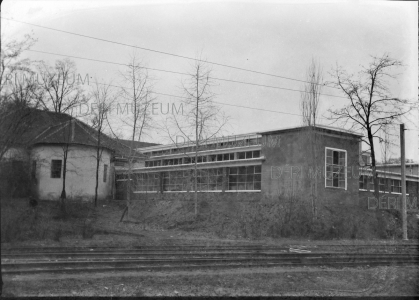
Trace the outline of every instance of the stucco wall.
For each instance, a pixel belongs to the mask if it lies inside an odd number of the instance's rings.
[[[66,178],[66,193],[68,199],[72,199],[93,200],[95,191],[96,169],[96,149],[92,147],[76,145],[71,145],[68,154]],[[33,148],[31,154],[31,159],[37,161],[36,180],[36,184],[35,193],[39,199],[50,200],[58,200],[61,194],[63,183],[63,167],[62,165],[61,178],[51,178],[51,160],[63,160],[63,149],[61,146],[49,145],[38,145]],[[99,167],[99,175],[98,196],[99,200],[103,200],[111,196],[112,184],[111,152],[105,148],[102,153],[101,161]],[[108,169],[106,182],[103,182],[104,163],[108,165]]]
[[[262,191],[264,195],[284,197],[292,196],[309,197],[311,188],[316,189],[317,201],[319,205],[358,205],[358,187],[359,141],[356,137],[336,136],[316,133],[316,147],[311,147],[309,142],[308,133],[303,131],[295,131],[291,132],[281,133],[279,137],[279,143],[274,147],[266,146],[262,147],[262,154],[267,158],[262,164]],[[346,150],[347,156],[347,180],[346,189],[325,187],[325,147]],[[316,186],[312,183],[310,188],[310,182],[316,182]],[[316,156],[312,155],[315,150]]]

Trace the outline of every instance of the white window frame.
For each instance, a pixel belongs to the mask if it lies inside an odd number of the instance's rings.
[[[329,147],[325,147],[325,153],[324,151],[325,157],[325,162],[324,167],[325,173],[325,188],[342,189],[344,188],[339,187],[327,186],[327,150],[331,150],[336,151],[345,152],[345,164],[344,168],[345,168],[344,172],[345,176],[345,186],[344,190],[347,190],[347,178],[348,180],[347,171],[347,151],[343,149],[333,148]],[[358,184],[359,186],[359,183]],[[359,190],[359,187],[358,188]]]

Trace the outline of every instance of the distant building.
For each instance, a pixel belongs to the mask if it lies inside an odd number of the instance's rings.
[[[397,163],[399,164],[381,164],[377,165],[377,169],[389,172],[397,173],[401,173],[401,163]],[[406,175],[412,175],[419,176],[419,164],[417,163],[405,163],[405,169]]]

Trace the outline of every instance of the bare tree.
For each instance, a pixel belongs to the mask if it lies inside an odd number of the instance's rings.
[[[27,130],[33,120],[32,108],[37,106],[37,101],[34,93],[37,89],[37,85],[32,79],[33,72],[32,68],[32,62],[28,59],[21,59],[21,55],[23,51],[28,49],[37,41],[30,35],[25,35],[24,39],[7,42],[2,39],[1,50],[0,75],[0,161],[9,149],[14,146],[23,144],[22,136]]]
[[[304,92],[301,93],[300,104],[300,110],[302,113],[302,124],[308,127],[304,129],[304,138],[309,148],[308,167],[314,169],[316,168],[318,150],[318,136],[316,133],[315,127],[317,123],[318,113],[320,102],[320,95],[324,84],[323,81],[323,72],[319,62],[312,59],[311,63],[307,70],[306,77],[307,82],[304,87]],[[309,176],[308,179],[310,187],[310,199],[312,210],[313,218],[315,218],[317,214],[317,183],[318,181],[316,177],[313,178]]]
[[[114,93],[111,91],[110,84],[98,84],[96,80],[95,90],[93,92],[93,99],[97,107],[96,109],[92,110],[93,115],[92,122],[93,128],[97,129],[96,130],[96,138],[97,142],[96,147],[96,171],[95,194],[94,202],[95,208],[97,205],[98,192],[99,176],[99,171],[100,163],[102,156],[103,149],[102,140],[103,132],[107,123],[108,118],[108,114],[111,110],[115,97]]]
[[[152,119],[149,113],[149,109],[153,100],[151,79],[147,71],[143,66],[142,62],[138,58],[135,53],[131,57],[126,69],[121,74],[122,80],[130,87],[122,88],[121,93],[122,98],[126,100],[125,107],[127,110],[127,115],[121,116],[121,121],[131,129],[131,146],[129,150],[127,180],[127,201],[131,200],[132,182],[132,170],[134,160],[138,158],[138,153],[134,150],[135,146],[135,141],[141,141],[142,136],[152,127]]]
[[[300,104],[300,109],[302,113],[303,119],[303,125],[308,126],[315,126],[317,121],[319,105],[320,103],[320,95],[324,84],[323,81],[323,71],[319,63],[312,59],[311,63],[307,70],[306,77],[307,84],[305,84],[304,88],[304,92],[301,93]]]
[[[20,59],[22,52],[28,49],[34,45],[36,41],[29,33],[21,40],[14,40],[7,42],[2,39],[0,70],[0,93],[3,97],[7,98],[7,93],[6,91],[10,83],[14,81],[15,74],[20,71],[29,72],[31,71],[31,64],[32,62],[28,59]]]
[[[83,104],[87,102],[87,98],[83,91],[80,84],[81,78],[77,73],[77,69],[75,63],[67,58],[62,60],[56,60],[54,68],[41,61],[38,65],[38,69],[41,74],[42,79],[40,84],[42,85],[42,93],[38,97],[40,100],[41,104],[45,109],[55,111],[53,112],[62,113],[69,112],[78,105]]]
[[[214,104],[213,100],[215,96],[211,89],[214,84],[211,78],[211,71],[201,59],[197,59],[192,67],[193,71],[189,74],[187,79],[182,82],[182,88],[185,96],[181,101],[184,114],[180,115],[172,114],[166,121],[164,129],[168,135],[169,139],[178,146],[178,142],[176,138],[179,134],[190,143],[194,144],[194,157],[191,159],[194,164],[194,179],[193,181],[194,187],[195,216],[198,214],[198,185],[197,174],[198,153],[202,145],[206,144],[209,139],[213,138],[219,134],[227,123],[229,118],[225,116],[219,107]]]
[[[385,127],[389,128],[400,122],[400,117],[406,114],[412,109],[408,104],[407,100],[392,96],[388,87],[387,79],[393,79],[396,77],[390,73],[391,69],[402,65],[400,61],[390,58],[387,53],[380,57],[372,57],[372,61],[368,66],[362,67],[357,79],[339,67],[334,71],[336,79],[335,86],[341,89],[349,100],[349,104],[340,109],[329,109],[331,119],[335,122],[340,122],[342,126],[349,127],[349,129],[362,131],[367,136],[363,140],[369,147],[371,151],[371,161],[374,184],[374,194],[378,200],[379,192],[378,179],[376,169],[376,154],[375,150],[374,139],[379,138],[379,133]]]

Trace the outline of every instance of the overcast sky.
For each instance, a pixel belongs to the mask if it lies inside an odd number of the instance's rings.
[[[394,72],[398,74],[397,80],[390,85],[393,96],[417,101],[418,79],[418,7],[416,2],[318,1],[176,1],[13,1],[5,0],[0,8],[2,17],[127,44],[194,58],[200,52],[209,61],[300,80],[304,80],[307,67],[313,58],[317,59],[323,67],[325,80],[334,80],[329,73],[337,63],[351,73],[357,72],[371,61],[371,55],[380,56],[387,52],[405,65]],[[217,102],[263,109],[267,111],[222,105],[222,110],[232,118],[227,133],[236,134],[300,125],[299,92],[222,81],[218,81],[214,89]],[[133,52],[132,48],[45,29],[1,19],[2,41],[20,37],[32,31],[38,40],[32,49],[36,50],[121,63],[126,63]],[[298,90],[304,89],[301,82],[213,65],[213,77]],[[147,67],[182,72],[191,71],[191,61],[176,57],[138,49],[138,54]],[[123,84],[118,76],[121,66],[78,59],[74,59],[80,73],[119,85]],[[185,76],[151,70],[156,92],[174,95],[179,95],[180,80]],[[327,108],[341,107],[348,103],[339,90],[325,87],[321,99],[320,114],[327,116]],[[407,157],[418,159],[418,131],[407,131]],[[25,52],[30,59],[43,60],[51,63],[63,57],[31,52]],[[176,103],[176,98],[168,96],[158,96],[155,103]],[[163,142],[163,135],[151,132],[147,140],[151,142]],[[418,125],[418,113],[408,117]],[[325,118],[321,123],[330,124]],[[414,126],[406,122],[408,128]],[[395,151],[394,156],[400,155]]]

